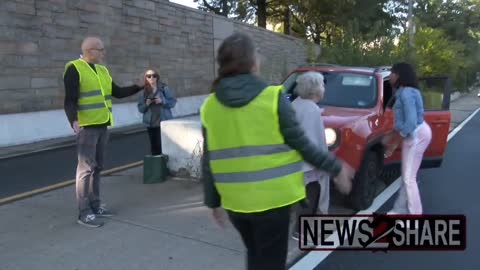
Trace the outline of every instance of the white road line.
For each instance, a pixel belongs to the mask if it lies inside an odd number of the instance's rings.
[[[128,135],[133,134],[140,133],[145,131],[145,129],[136,129],[131,131],[125,132],[123,132],[123,134]]]
[[[376,211],[389,199],[397,192],[400,187],[401,179],[399,176],[393,183],[377,196],[372,204],[369,208],[359,212],[355,215],[367,215],[371,214]],[[302,270],[313,269],[316,267],[332,253],[332,251],[314,251],[310,252],[294,265],[288,270]],[[478,107],[472,114],[453,130],[449,134],[447,138],[447,142],[451,140],[480,110]],[[332,241],[338,237],[338,233],[336,232],[329,237],[328,236],[328,241]]]
[[[477,108],[472,114],[459,125],[453,130],[449,133],[447,141],[448,141],[454,136],[470,121],[480,110],[480,108]]]

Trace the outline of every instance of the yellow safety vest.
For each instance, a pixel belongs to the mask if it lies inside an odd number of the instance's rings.
[[[112,79],[106,67],[101,65],[95,64],[96,72],[90,67],[88,63],[81,59],[79,59],[68,62],[65,67],[65,72],[72,63],[79,73],[79,95],[77,116],[79,125],[84,126],[100,124],[104,124],[110,121],[110,125],[113,125],[112,102]]]
[[[202,124],[206,128],[208,149],[209,163],[213,174],[215,185],[220,195],[223,208],[233,211],[247,213],[264,211],[289,205],[305,198],[305,189],[303,179],[302,164],[303,160],[300,154],[286,145],[283,137],[280,131],[278,113],[278,99],[282,86],[269,86],[247,105],[238,108],[226,107],[219,102],[215,94],[211,94],[206,100],[201,109],[201,116]]]

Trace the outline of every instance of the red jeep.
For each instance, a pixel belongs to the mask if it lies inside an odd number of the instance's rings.
[[[352,191],[348,198],[353,209],[360,210],[368,208],[372,203],[378,191],[379,181],[383,181],[388,185],[392,179],[391,175],[399,176],[401,156],[400,148],[388,159],[384,159],[384,150],[381,142],[383,138],[393,130],[393,113],[391,108],[394,102],[393,92],[389,83],[390,67],[375,68],[367,67],[350,67],[322,64],[296,68],[283,82],[287,96],[292,101],[296,98],[295,91],[297,76],[308,71],[313,71],[322,73],[325,79],[325,95],[319,106],[324,109],[322,115],[325,125],[326,140],[330,150],[357,170]],[[451,115],[449,111],[451,80],[447,77],[426,77],[419,79],[421,92],[424,98],[425,118],[431,127],[433,135],[432,142],[425,153],[421,168],[433,168],[441,165],[446,146],[450,123]]]

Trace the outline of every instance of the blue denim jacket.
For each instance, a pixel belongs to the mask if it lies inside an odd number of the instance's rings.
[[[177,99],[173,96],[172,92],[169,87],[165,84],[159,82],[158,84],[156,93],[153,95],[148,95],[144,90],[140,93],[137,106],[139,112],[143,114],[143,123],[149,127],[159,127],[161,121],[168,120],[174,117],[173,116],[171,110],[177,103]],[[149,106],[146,105],[146,97],[154,98],[155,97],[159,97],[163,100],[163,104],[152,104]],[[156,121],[159,119],[160,121]]]
[[[423,123],[424,119],[424,110],[422,97],[420,92],[418,89],[411,87],[401,87],[396,91],[395,95],[396,99],[393,107],[394,113],[394,126],[395,130],[399,132],[402,137],[409,137],[412,133],[419,125]]]

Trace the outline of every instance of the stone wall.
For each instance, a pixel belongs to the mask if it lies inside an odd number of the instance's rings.
[[[172,88],[178,97],[206,94],[209,86],[215,75],[215,51],[222,39],[235,30],[244,31],[254,37],[263,56],[262,76],[272,82],[279,82],[290,69],[306,60],[306,43],[302,40],[274,33],[208,13],[185,7],[163,0],[1,0],[0,5],[0,114],[42,111],[62,108],[64,95],[62,76],[64,65],[68,61],[79,57],[81,40],[88,35],[98,35],[104,40],[107,51],[106,63],[115,82],[120,85],[131,84],[146,68],[151,67],[158,69],[162,77]],[[135,101],[135,96],[121,100],[115,100],[116,103]]]

